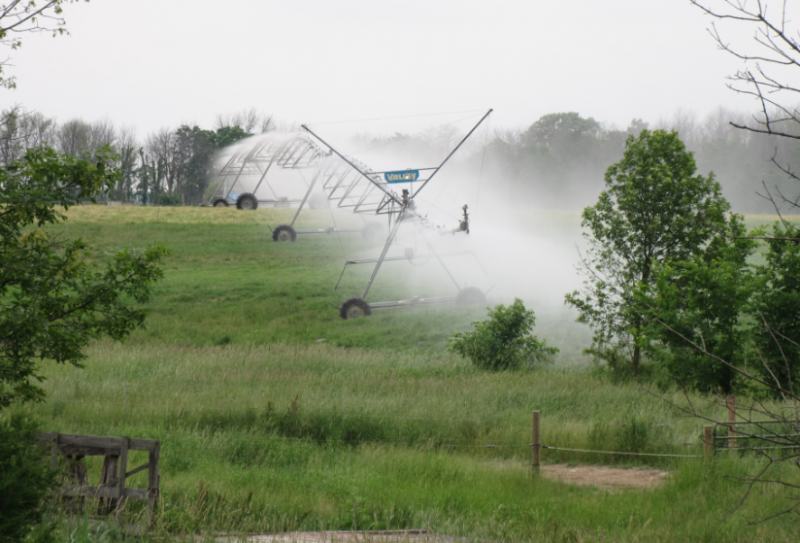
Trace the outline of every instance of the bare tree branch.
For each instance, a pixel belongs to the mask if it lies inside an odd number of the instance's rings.
[[[64,4],[74,2],[78,0],[47,0],[41,3],[31,0],[10,0],[0,5],[0,45],[12,49],[20,47],[22,43],[21,35],[26,33],[49,32],[56,36],[67,33],[65,18],[61,16]],[[9,65],[7,59],[0,63],[0,87],[14,88],[15,84],[14,78],[3,74],[3,69]]]

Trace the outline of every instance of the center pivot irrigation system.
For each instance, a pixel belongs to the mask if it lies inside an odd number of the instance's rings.
[[[359,192],[361,176],[346,164],[330,160],[331,153],[321,148],[312,138],[305,134],[290,137],[268,134],[259,138],[248,148],[232,153],[219,170],[217,177],[218,186],[209,202],[213,207],[227,207],[234,204],[239,210],[254,210],[261,205],[280,207],[297,206],[290,223],[281,225],[272,230],[273,241],[296,241],[298,234],[339,233],[360,233],[367,238],[373,238],[380,229],[380,225],[367,223],[360,229],[341,229],[334,226],[309,230],[295,230],[295,223],[305,207],[327,207],[330,201],[340,208],[353,208],[357,212],[363,212],[368,207],[370,194]],[[301,197],[294,188],[300,178],[305,184],[305,189]],[[322,198],[313,191],[320,186],[326,197]],[[359,163],[358,167],[365,171],[366,166]]]
[[[445,272],[457,291],[456,296],[428,298],[418,297],[401,300],[367,302],[367,297],[383,263],[388,260],[406,260],[409,256],[389,257],[388,253],[396,238],[401,224],[413,221],[423,227],[431,228],[426,218],[417,212],[415,199],[494,110],[489,109],[449,152],[437,166],[391,171],[372,171],[365,168],[362,164],[343,154],[304,124],[300,126],[359,175],[354,178],[335,170],[332,176],[329,171],[322,171],[315,175],[306,194],[306,199],[317,182],[321,179],[328,199],[338,201],[339,207],[352,207],[354,212],[388,216],[389,230],[379,256],[374,259],[347,260],[341,274],[350,264],[373,264],[373,269],[361,296],[348,299],[340,307],[340,317],[347,319],[370,315],[373,309],[448,302],[467,303],[482,303],[486,301],[483,292],[474,287],[461,287],[431,243],[426,241],[428,250]],[[454,232],[469,234],[469,218],[467,205],[462,206],[462,219]],[[280,225],[273,232],[294,232],[289,225]],[[402,188],[398,194],[396,185],[405,185],[411,188]],[[421,183],[415,190],[410,183]]]

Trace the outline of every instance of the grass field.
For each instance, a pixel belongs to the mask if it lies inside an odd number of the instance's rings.
[[[576,358],[585,331],[556,319],[542,322],[541,334],[563,351],[553,366],[533,371],[491,374],[480,372],[446,351],[447,338],[483,315],[484,310],[439,306],[377,313],[368,319],[342,321],[336,309],[345,294],[332,291],[344,256],[358,249],[358,242],[336,236],[310,236],[292,244],[272,243],[265,225],[284,222],[291,211],[84,206],[72,210],[57,235],[84,237],[105,256],[123,247],[142,248],[158,242],[169,249],[164,280],[156,287],[146,327],[121,344],[102,340],[88,348],[84,369],[47,366],[47,401],[32,408],[49,431],[156,438],[162,441],[162,498],[156,537],[177,538],[230,531],[249,533],[290,530],[416,528],[486,541],[796,541],[796,519],[785,516],[765,523],[756,522],[785,505],[788,496],[780,488],[758,487],[742,507],[737,507],[745,488],[739,479],[756,468],[755,459],[723,458],[709,465],[701,460],[645,459],[647,463],[671,470],[667,484],[652,490],[601,490],[529,477],[530,411],[542,410],[543,442],[560,446],[698,454],[702,422],[683,416],[669,404],[685,402],[680,393],[666,395],[636,385],[611,383]],[[545,451],[544,462],[631,463],[630,459]],[[402,271],[390,270],[375,295],[405,295]],[[709,414],[719,414],[719,399],[698,396],[692,399]],[[349,275],[344,292],[358,288],[365,274]],[[62,528],[77,538],[88,525]]]

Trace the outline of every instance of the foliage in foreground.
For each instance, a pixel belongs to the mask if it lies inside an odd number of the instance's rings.
[[[44,227],[63,221],[65,216],[55,207],[66,208],[94,195],[113,182],[116,172],[107,168],[102,156],[95,163],[58,154],[48,148],[28,152],[23,159],[0,170],[0,309],[0,408],[6,407],[14,400],[27,401],[41,398],[37,362],[43,360],[77,364],[83,356],[81,350],[90,341],[105,334],[118,340],[143,323],[144,311],[130,304],[147,302],[151,284],[162,275],[158,264],[163,254],[163,249],[153,248],[138,256],[125,251],[117,253],[105,266],[93,260],[84,241],[53,238]]]
[[[713,176],[697,175],[694,159],[675,133],[643,130],[639,136],[629,138],[622,160],[608,169],[605,189],[594,206],[584,209],[583,224],[591,247],[583,263],[586,289],[568,294],[565,300],[579,310],[579,320],[591,325],[594,332],[591,353],[618,375],[641,375],[644,362],[662,385],[687,387],[706,392],[730,393],[735,390],[767,389],[768,394],[779,397],[798,390],[800,358],[800,245],[796,241],[796,227],[789,223],[774,225],[766,247],[764,263],[755,266],[750,261],[756,247],[740,216],[732,213]]]
[[[753,356],[748,330],[748,317],[745,310],[753,292],[753,273],[747,261],[754,247],[754,242],[746,237],[745,226],[735,214],[729,218],[716,237],[701,251],[684,260],[663,263],[656,268],[654,285],[640,285],[638,304],[647,324],[643,334],[648,340],[645,344],[645,352],[656,365],[655,372],[662,385],[670,386],[676,384],[705,392],[731,394],[737,384],[742,384],[736,369],[748,366]]]
[[[516,299],[510,306],[499,305],[489,310],[487,320],[473,323],[473,330],[455,334],[451,341],[450,350],[468,359],[478,368],[495,371],[518,369],[524,367],[531,367],[538,363],[548,360],[558,352],[557,348],[551,347],[532,333],[535,323],[535,316],[533,311],[526,308],[521,300]]]
[[[142,436],[162,440],[162,495],[157,532],[165,540],[204,532],[211,541],[221,532],[258,533],[292,530],[425,528],[433,532],[485,541],[795,541],[796,525],[788,516],[756,525],[751,524],[788,506],[777,488],[758,488],[742,509],[735,509],[744,491],[740,480],[759,467],[745,456],[712,463],[641,457],[642,464],[676,469],[665,487],[649,491],[607,491],[529,479],[530,410],[542,410],[542,442],[562,447],[702,454],[699,421],[677,415],[661,397],[633,383],[616,383],[583,368],[550,367],[534,372],[475,372],[468,361],[441,353],[442,339],[481,317],[444,305],[375,314],[371,319],[344,322],[336,315],[330,277],[339,273],[336,244],[314,237],[297,246],[265,243],[263,221],[278,222],[289,210],[268,210],[253,214],[206,209],[163,209],[80,206],[70,210],[70,220],[54,227],[62,236],[81,237],[110,254],[125,246],[145,247],[154,241],[168,242],[173,255],[149,305],[148,325],[123,344],[103,339],[87,349],[86,369],[77,372],[65,365],[45,365],[47,402],[26,406],[44,420],[48,429],[90,434]],[[629,464],[633,458],[545,450],[544,462]],[[113,536],[65,525],[58,541],[111,541]],[[553,344],[572,335],[578,326],[564,323],[562,336],[550,334],[548,315],[537,311],[537,333]],[[707,416],[724,420],[725,411],[712,397],[688,394]],[[679,404],[684,395],[670,391],[665,398]],[[100,471],[99,463],[89,467],[92,479]],[[421,348],[408,340],[427,337]]]
[[[57,208],[66,208],[92,196],[115,181],[116,172],[107,166],[108,157],[101,152],[94,162],[58,154],[49,148],[27,152],[22,159],[0,168],[0,411],[15,402],[21,403],[43,399],[41,363],[48,360],[76,365],[84,357],[83,350],[91,340],[104,336],[120,340],[143,323],[144,311],[138,304],[148,301],[151,284],[162,275],[158,263],[164,251],[155,247],[138,256],[123,250],[104,263],[93,259],[84,241],[55,238],[45,227],[64,221],[64,216]],[[0,541],[19,541],[41,516],[42,502],[51,482],[35,449],[35,425],[13,417],[7,421],[0,419],[0,511]]]
[[[778,396],[785,396],[784,391],[800,395],[800,241],[800,227],[790,224],[778,224],[773,227],[764,262],[756,268],[756,283],[751,304],[754,340],[759,353],[760,363],[756,366],[765,381],[776,384]]]
[[[36,425],[21,415],[0,418],[0,543],[10,543],[23,540],[33,526],[40,521],[44,512],[44,500],[55,481],[54,474],[48,467],[44,452],[36,442]]]
[[[589,253],[583,263],[586,286],[583,292],[576,291],[567,295],[566,301],[579,311],[581,321],[590,324],[594,331],[592,354],[615,369],[640,374],[643,351],[648,344],[647,321],[636,294],[656,283],[658,267],[701,256],[706,247],[730,230],[728,215],[730,208],[714,178],[697,174],[695,160],[675,132],[643,130],[637,137],[629,136],[622,159],[608,168],[605,176],[606,186],[595,205],[584,209],[582,223],[590,243]]]

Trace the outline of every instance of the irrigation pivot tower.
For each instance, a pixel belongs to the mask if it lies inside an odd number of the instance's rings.
[[[480,301],[484,298],[482,293],[473,288],[461,288],[438,254],[434,255],[458,290],[457,296],[445,298],[419,298],[367,303],[368,294],[380,270],[397,235],[400,226],[405,220],[413,218],[424,220],[416,211],[415,199],[424,188],[430,184],[437,174],[494,110],[489,109],[483,115],[436,166],[393,171],[372,171],[366,169],[356,161],[340,152],[305,124],[300,126],[307,132],[359,174],[360,178],[355,180],[346,188],[344,198],[355,193],[358,202],[355,206],[355,211],[389,215],[390,228],[378,258],[358,261],[349,261],[349,263],[375,263],[370,276],[361,296],[345,301],[340,308],[340,316],[345,319],[370,315],[373,308],[383,308],[450,301]],[[466,206],[463,207],[463,218],[458,230],[469,233],[469,221]],[[413,182],[421,183],[415,190],[403,189],[398,193],[393,186],[400,184],[407,184]],[[433,247],[429,245],[429,250],[435,254]],[[333,195],[329,194],[329,198],[334,199]]]

